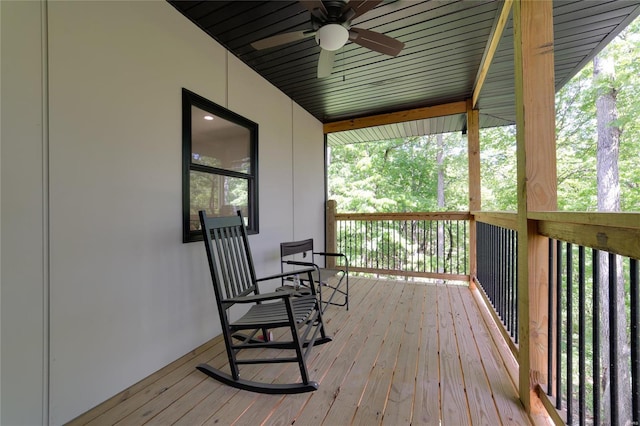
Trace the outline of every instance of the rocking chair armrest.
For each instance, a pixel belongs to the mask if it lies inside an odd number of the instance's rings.
[[[311,268],[306,268],[293,271],[289,271],[268,276],[260,278],[256,280],[257,282],[266,281],[274,279],[282,278],[295,275],[298,274],[302,274],[309,273],[314,271],[314,268],[310,267]]]
[[[291,296],[297,294],[293,289],[285,289],[276,292],[272,292],[254,295],[239,296],[233,298],[225,299],[222,303],[252,303],[271,300],[279,299],[283,299]]]

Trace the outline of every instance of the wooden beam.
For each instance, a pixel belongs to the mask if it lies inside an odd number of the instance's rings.
[[[326,219],[325,236],[325,251],[328,253],[337,253],[337,239],[336,222],[337,202],[334,200],[327,200],[326,205],[326,211],[325,215]],[[335,257],[331,256],[326,256],[325,265],[328,268],[335,268]]]
[[[554,222],[582,224],[587,225],[598,225],[606,227],[612,227],[636,229],[640,229],[640,213],[624,212],[566,212],[529,212],[528,218],[533,220]]]
[[[470,282],[470,276],[461,274],[437,273],[414,271],[404,271],[388,269],[375,268],[353,267],[349,266],[349,272],[359,272],[373,274],[408,277],[417,277],[441,280],[448,280],[464,282]]]
[[[517,231],[517,214],[514,212],[486,212],[471,212],[473,215],[476,221],[490,224]]]
[[[543,221],[538,223],[537,229],[540,234],[559,240],[592,248],[636,259],[640,259],[640,245],[637,244],[640,239],[640,229],[622,228],[610,226],[577,224]]]
[[[473,211],[481,210],[481,181],[480,158],[479,111],[473,108],[469,100],[467,112],[467,133],[468,155],[468,173],[469,209]],[[476,245],[477,241],[476,224],[475,218],[472,217],[470,221],[469,244],[470,276],[475,277],[477,273],[477,254]],[[475,282],[471,279],[471,286],[474,290]]]
[[[389,113],[381,114],[358,118],[337,121],[324,124],[324,134],[377,126],[438,117],[466,113],[467,109],[467,101],[459,101],[435,106],[419,108]]]
[[[515,0],[513,6],[516,109],[518,228],[518,292],[520,350],[519,355],[519,389],[520,397],[527,411],[533,414],[540,405],[535,390],[539,383],[550,383],[552,379],[547,376],[548,285],[548,246],[546,238],[538,234],[536,222],[528,220],[528,211],[557,211],[557,184],[555,130],[554,46],[553,29],[553,5],[551,0]]]
[[[474,87],[472,98],[472,108],[476,108],[477,101],[485,80],[490,66],[501,38],[514,0],[505,0],[494,31],[485,55],[484,55]]]

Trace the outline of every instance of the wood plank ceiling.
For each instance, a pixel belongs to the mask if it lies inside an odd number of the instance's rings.
[[[250,43],[277,34],[311,29],[310,11],[297,1],[186,1],[168,0],[176,9],[323,123],[467,100],[471,99],[481,65],[502,10],[503,2],[487,0],[432,0],[426,1],[388,0],[353,20],[353,26],[380,32],[404,42],[406,46],[397,57],[386,56],[349,42],[337,52],[333,72],[329,77],[317,78],[316,72],[320,49],[313,37],[260,51],[251,48]],[[554,5],[555,69],[556,90],[560,88],[636,17],[640,14],[640,0],[555,0]],[[478,98],[481,128],[515,123],[515,104],[513,70],[513,30],[510,16]],[[366,129],[331,134],[331,144],[351,143],[373,138],[461,131],[465,129],[465,114],[458,114],[402,124],[381,126],[378,130]]]

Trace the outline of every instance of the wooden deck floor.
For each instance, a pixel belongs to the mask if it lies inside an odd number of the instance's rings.
[[[531,423],[517,398],[516,390],[468,287],[351,278],[351,310],[330,306],[325,315],[325,322],[334,340],[315,349],[309,361],[310,376],[321,384],[317,392],[297,395],[265,395],[236,390],[215,381],[194,369],[202,361],[223,369],[227,364],[222,339],[216,338],[71,422],[75,425],[215,425],[258,425],[349,425],[353,424],[418,425],[523,425]],[[293,381],[300,379],[296,365],[275,364],[266,367],[245,366],[241,374],[258,380]]]

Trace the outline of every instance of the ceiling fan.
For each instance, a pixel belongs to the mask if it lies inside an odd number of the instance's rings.
[[[259,50],[267,49],[314,36],[321,49],[317,72],[318,78],[326,77],[331,74],[334,62],[335,52],[342,47],[349,41],[371,50],[396,57],[404,47],[404,43],[386,35],[366,29],[351,27],[352,20],[379,5],[384,0],[324,0],[326,1],[298,1],[310,11],[312,29],[279,34],[259,40],[250,44],[254,49]]]

